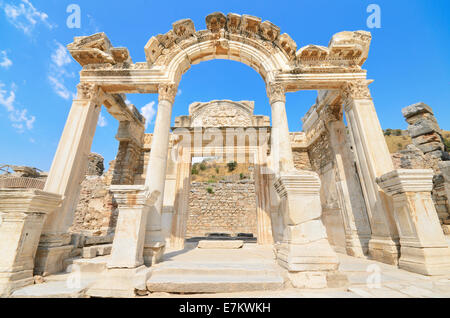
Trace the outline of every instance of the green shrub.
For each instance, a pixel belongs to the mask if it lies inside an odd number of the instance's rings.
[[[240,173],[240,180],[243,180],[245,177],[243,173]]]
[[[237,165],[238,165],[236,161],[232,161],[234,162],[230,162],[227,164],[229,172],[230,172],[234,171],[237,167]]]
[[[401,136],[402,134],[402,130],[400,129],[396,129],[393,131],[393,135],[396,136]]]
[[[219,167],[216,167],[215,170],[218,175],[220,171]]]
[[[214,194],[214,192],[213,188],[209,187],[206,189],[209,194]]]
[[[443,141],[446,147],[446,150],[449,151],[450,149],[450,139],[444,138],[443,137]]]
[[[192,175],[198,175],[199,173],[199,172],[195,166],[192,168]]]
[[[203,162],[199,165],[199,167],[201,171],[205,171],[207,169],[207,165]]]

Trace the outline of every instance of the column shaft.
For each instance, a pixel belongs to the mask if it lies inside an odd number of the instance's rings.
[[[144,260],[146,264],[151,264],[159,261],[162,256],[164,250],[165,242],[161,232],[161,226],[162,222],[161,217],[163,203],[167,164],[167,159],[169,146],[170,128],[172,108],[177,89],[176,85],[170,84],[160,85],[159,92],[159,102],[155,125],[150,156],[147,171],[145,184],[148,188],[150,194],[156,194],[158,197],[155,203],[149,207],[144,248]]]
[[[398,233],[393,218],[393,202],[376,183],[376,178],[393,169],[393,164],[375,109],[366,81],[348,82],[343,91],[345,103],[345,109],[356,160],[367,209],[371,224],[372,236],[369,245],[369,253],[374,259],[391,264],[397,264],[399,253]]]

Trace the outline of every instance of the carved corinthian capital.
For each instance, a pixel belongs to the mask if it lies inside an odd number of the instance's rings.
[[[96,85],[92,83],[87,83],[83,82],[77,85],[77,98],[80,99],[87,99],[89,100],[95,98],[97,94],[96,93]]]
[[[350,81],[345,83],[342,88],[341,92],[343,100],[345,104],[349,104],[353,99],[371,99],[371,96],[370,91],[368,87],[369,81],[365,80],[353,80],[355,81]]]
[[[271,105],[272,104],[279,101],[285,103],[286,101],[285,93],[285,89],[283,85],[278,83],[269,83],[266,88],[267,90],[267,94]]]
[[[342,121],[343,119],[343,110],[342,106],[338,104],[339,105],[326,105],[321,111],[319,117],[323,120],[325,124],[336,121]]]
[[[158,88],[159,100],[159,101],[166,100],[172,103],[173,105],[177,92],[178,88],[178,84],[166,83],[164,84],[160,84]]]

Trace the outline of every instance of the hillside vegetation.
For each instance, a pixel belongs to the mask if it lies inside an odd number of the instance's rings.
[[[396,130],[388,129],[384,131],[386,141],[390,152],[393,153],[406,149],[406,146],[412,143],[412,141],[411,137],[406,134],[406,136],[404,131],[402,136],[402,130]],[[442,131],[445,142],[448,148],[450,148],[450,131]]]

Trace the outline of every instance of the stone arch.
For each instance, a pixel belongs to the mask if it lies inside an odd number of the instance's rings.
[[[261,18],[248,15],[239,15],[231,13],[226,16],[221,13],[212,13],[206,17],[207,30],[195,31],[194,23],[189,19],[180,20],[173,24],[173,29],[163,35],[158,35],[150,39],[145,48],[148,67],[159,66],[164,68],[165,77],[170,82],[178,83],[185,72],[193,65],[213,59],[226,59],[241,62],[251,67],[260,74],[266,83],[273,81],[276,73],[289,70],[295,57],[297,45],[287,34],[280,34],[280,28],[268,21],[261,22]]]

